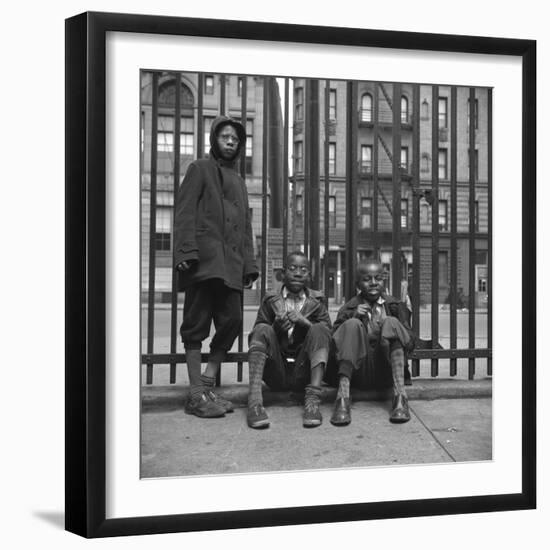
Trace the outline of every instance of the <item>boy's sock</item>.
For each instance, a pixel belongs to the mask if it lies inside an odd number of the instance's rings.
[[[201,349],[190,349],[186,351],[187,365],[190,387],[190,394],[192,398],[199,396],[205,391],[205,387],[201,377]]]
[[[393,385],[394,395],[402,395],[406,397],[406,392],[404,386],[404,353],[402,348],[397,348],[392,351],[390,355],[391,368],[392,372]]]
[[[344,399],[349,399],[350,395],[350,379],[344,375],[340,375],[339,380],[339,384],[337,394],[337,399],[346,398]]]
[[[213,388],[215,384],[216,379],[215,375],[214,377],[208,376],[205,371],[205,373],[201,375],[200,380],[201,378],[201,382],[206,389],[211,389]]]
[[[249,353],[249,385],[248,406],[250,407],[256,404],[263,404],[262,391],[262,379],[264,367],[267,356],[263,351],[255,350],[251,350]]]

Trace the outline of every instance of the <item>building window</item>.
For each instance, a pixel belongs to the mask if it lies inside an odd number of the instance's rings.
[[[474,152],[474,177],[477,182],[479,178],[479,153],[478,149],[475,149]],[[468,164],[470,170],[471,160],[471,152],[472,151],[468,150]]]
[[[329,223],[329,227],[336,227],[336,196],[330,196],[329,199],[329,205],[328,203],[329,211],[329,217],[328,221]]]
[[[296,197],[296,206],[295,210],[296,216],[296,225],[298,226],[302,226],[303,224],[303,197],[301,194],[297,194]]]
[[[404,229],[408,228],[408,199],[404,198],[406,199],[401,199],[401,228],[405,228]]]
[[[140,135],[140,139],[141,153],[145,152],[144,151],[145,137],[145,114],[142,110],[141,115],[141,120]]]
[[[373,103],[371,95],[367,93],[362,96],[361,101],[361,121],[366,122],[373,122],[372,102]]]
[[[424,121],[429,119],[429,104],[428,102],[425,98],[422,102],[421,109],[421,117]]]
[[[439,286],[438,284],[440,290],[446,290],[449,284],[448,251],[441,251],[441,249],[438,253],[439,273]]]
[[[328,162],[329,174],[336,174],[336,143],[331,142],[333,143],[329,143],[329,151],[328,149],[329,155]]]
[[[403,170],[408,171],[409,161],[409,155],[408,157],[409,150],[407,146],[403,146],[402,148],[401,146],[401,151],[400,168]]]
[[[430,215],[429,217],[430,208],[429,204],[423,201],[420,205],[420,223],[422,226],[426,226],[430,224]]]
[[[181,122],[180,152],[181,155],[189,156],[193,156],[194,152],[194,146],[193,123],[193,118],[189,117],[182,117]]]
[[[363,173],[372,173],[372,152],[373,150],[372,145],[361,145],[361,160],[360,171]]]
[[[174,126],[174,117],[172,116],[159,115],[157,121],[158,119],[157,150],[159,152],[173,152]]]
[[[438,176],[440,180],[447,179],[447,149],[439,149],[438,154]]]
[[[401,122],[405,124],[409,123],[409,104],[408,100],[406,96],[402,96],[401,99]]]
[[[448,124],[447,101],[447,97],[439,97],[438,106],[439,128],[447,128]]]
[[[439,204],[438,223],[440,231],[448,231],[448,207],[447,200],[439,200]]]
[[[330,89],[329,96],[329,120],[333,121],[336,120],[336,106],[337,94],[336,89]]]
[[[252,166],[253,144],[253,119],[247,119],[246,126],[246,136],[245,159],[245,171],[248,175],[252,173]]]
[[[171,239],[173,219],[173,195],[169,192],[157,192],[156,214],[155,237],[154,235],[155,249],[158,251],[171,251]]]
[[[372,229],[372,199],[367,197],[361,197],[360,208],[360,228],[365,229]]]
[[[244,77],[238,77],[237,80],[237,94],[239,97],[242,96],[242,92],[243,84]]]
[[[204,82],[205,94],[209,95],[213,95],[214,93],[214,76],[212,75],[205,75],[204,80]]]
[[[424,172],[429,172],[430,168],[430,157],[427,153],[423,153],[422,155],[421,162],[421,171]]]
[[[304,116],[304,104],[303,106],[304,98],[304,92],[303,88],[297,88],[295,92],[295,120],[303,120]]]
[[[208,155],[210,148],[210,136],[212,124],[214,120],[214,117],[204,117],[204,155]]]
[[[303,172],[303,142],[295,142],[294,147],[294,173],[299,173]]]
[[[474,127],[477,131],[478,127],[478,99],[474,99]],[[467,102],[467,123],[469,129],[470,119],[470,99],[468,99]]]

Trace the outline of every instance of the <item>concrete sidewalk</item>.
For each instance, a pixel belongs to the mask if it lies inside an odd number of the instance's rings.
[[[324,420],[320,427],[303,429],[301,397],[287,392],[264,392],[264,401],[272,425],[266,430],[251,430],[246,423],[246,384],[235,384],[221,389],[221,393],[237,405],[235,412],[218,419],[201,419],[185,414],[183,408],[185,388],[181,386],[144,386],[142,394],[142,478],[299,470],[492,460],[492,404],[490,379],[470,381],[432,379],[422,380],[415,379],[412,387],[407,388],[410,399],[411,421],[402,425],[393,425],[388,420],[390,402],[383,393],[353,392],[352,423],[346,427],[333,427],[329,421],[335,394],[334,388],[325,388],[321,408]]]

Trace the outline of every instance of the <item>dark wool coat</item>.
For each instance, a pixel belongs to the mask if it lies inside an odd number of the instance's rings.
[[[332,325],[328,311],[325,305],[325,297],[323,293],[312,289],[304,288],[306,295],[306,299],[304,304],[300,313],[309,321],[314,324],[321,323],[330,330]],[[285,301],[281,292],[271,292],[266,294],[260,306],[254,326],[263,323],[273,326],[276,315],[281,315],[286,312]],[[293,352],[297,349],[299,350],[306,337],[308,329],[300,325],[296,325],[293,334]],[[276,324],[274,328],[276,332],[282,351],[286,352],[289,348],[287,331],[281,330]]]
[[[384,294],[382,297],[385,301],[383,305],[387,316],[396,317],[401,323],[410,335],[411,339],[409,346],[409,350],[414,349],[416,341],[416,338],[412,330],[410,323],[410,318],[411,314],[405,303],[392,296]],[[354,317],[359,304],[365,304],[369,302],[361,294],[357,294],[342,306],[339,310],[333,328],[333,333],[337,330],[339,326],[349,319]],[[365,322],[365,328],[368,328]]]
[[[245,150],[246,132],[241,124],[228,117],[223,116],[215,119],[212,124],[210,138],[211,149],[209,157],[197,160],[191,163],[180,186],[176,200],[174,222],[174,267],[183,261],[197,261],[190,270],[178,273],[178,290],[183,291],[194,283],[211,279],[222,279],[227,287],[242,291],[244,276],[255,280],[258,276],[258,269],[255,263],[253,248],[251,220],[246,186],[244,181],[235,170],[235,162],[241,152]],[[216,139],[216,133],[220,126],[230,123],[236,130],[239,137],[239,143],[237,153],[231,161],[225,160],[220,155]]]

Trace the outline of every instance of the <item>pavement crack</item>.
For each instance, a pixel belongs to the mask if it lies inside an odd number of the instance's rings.
[[[424,422],[414,410],[409,403],[409,408],[413,413],[418,420],[422,425],[430,434],[435,441],[441,448],[445,453],[453,462],[458,462],[441,442],[436,435]]]

